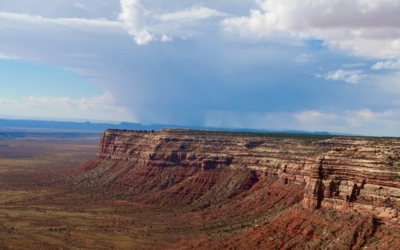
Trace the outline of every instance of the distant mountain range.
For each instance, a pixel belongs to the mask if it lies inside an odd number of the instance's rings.
[[[59,133],[62,138],[65,134],[78,133],[92,134],[91,133],[97,134],[107,129],[118,129],[141,130],[159,130],[165,128],[178,128],[222,131],[243,132],[261,132],[280,133],[303,134],[339,135],[351,135],[349,134],[332,133],[323,131],[314,132],[299,130],[265,130],[253,129],[231,128],[204,127],[198,126],[187,126],[169,125],[161,124],[145,125],[138,123],[134,123],[122,122],[118,124],[108,123],[75,122],[55,121],[33,120],[26,120],[0,119],[0,137],[4,137],[6,132],[18,132],[22,136],[28,132],[32,134],[33,132],[38,134],[38,136],[48,133]]]

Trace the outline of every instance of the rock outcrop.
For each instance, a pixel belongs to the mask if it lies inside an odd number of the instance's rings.
[[[204,208],[258,188],[258,183],[269,180],[277,182],[283,189],[288,185],[296,194],[302,193],[302,206],[311,210],[322,208],[360,213],[371,215],[388,224],[399,224],[398,213],[400,206],[400,166],[399,157],[400,141],[392,139],[341,137],[336,138],[320,137],[297,137],[287,138],[263,134],[178,130],[144,131],[108,130],[103,133],[97,156],[89,162],[74,170],[72,177],[76,186],[117,189],[140,196],[147,202],[159,202],[163,204],[196,204]],[[266,187],[265,192],[270,193]]]
[[[348,138],[346,139],[334,139],[348,142],[346,147],[336,147],[316,159],[309,173],[310,179],[305,188],[305,196],[302,204],[307,208],[316,209],[321,207],[339,210],[356,212],[373,215],[381,219],[386,223],[399,224],[398,212],[400,208],[400,165],[399,158],[400,141],[391,139],[382,139],[362,138],[352,139]]]

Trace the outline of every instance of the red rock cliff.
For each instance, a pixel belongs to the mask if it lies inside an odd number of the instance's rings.
[[[165,203],[196,203],[207,206],[215,202],[230,198],[251,189],[257,183],[269,178],[279,181],[281,186],[289,185],[303,194],[303,207],[310,209],[327,208],[373,215],[387,223],[397,224],[400,194],[400,178],[398,171],[400,166],[398,162],[400,142],[396,140],[369,138],[336,138],[321,140],[302,138],[283,138],[264,135],[180,130],[144,131],[108,130],[103,133],[97,157],[74,171],[76,185],[105,187],[112,187],[138,194],[146,194],[147,200]]]
[[[382,139],[360,139],[334,139],[337,141],[341,140],[349,145],[345,147],[337,147],[315,159],[314,165],[310,170],[310,179],[305,188],[305,197],[302,204],[307,208],[314,209],[322,207],[347,211],[354,211],[366,214],[371,214],[387,223],[398,224],[398,214],[400,198],[399,151],[400,142],[396,140]]]

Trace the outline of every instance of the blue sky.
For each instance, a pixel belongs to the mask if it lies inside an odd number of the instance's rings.
[[[3,93],[3,97],[19,99],[22,96],[49,96],[59,98],[68,96],[76,99],[88,97],[94,97],[102,95],[104,92],[101,88],[89,80],[82,77],[72,71],[52,66],[35,64],[21,60],[2,60],[0,63],[0,74],[2,77],[0,84],[1,89],[7,90]]]
[[[319,130],[374,135],[400,136],[400,24],[400,2],[396,0],[347,0],[329,1],[265,0],[167,1],[145,0],[43,0],[34,2],[21,0],[0,0],[0,116],[47,117],[62,119],[76,119],[204,126],[215,126],[241,128]]]

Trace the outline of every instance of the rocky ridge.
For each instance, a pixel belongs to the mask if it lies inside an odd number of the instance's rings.
[[[91,187],[116,189],[138,196],[143,202],[166,204],[190,204],[202,208],[225,202],[229,199],[253,192],[260,192],[270,196],[277,190],[291,190],[283,195],[296,194],[296,200],[305,208],[311,210],[321,208],[361,214],[374,217],[386,224],[399,225],[398,213],[400,198],[400,164],[399,159],[400,141],[393,139],[341,137],[297,137],[288,138],[264,134],[236,133],[204,131],[168,130],[157,131],[108,130],[103,133],[98,153],[95,158],[73,171],[72,176],[76,187]]]

